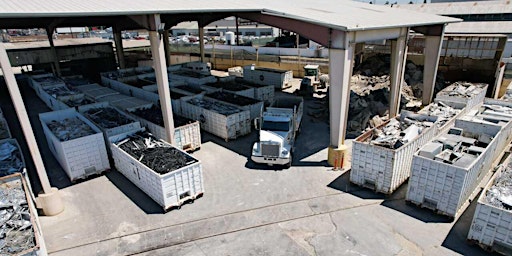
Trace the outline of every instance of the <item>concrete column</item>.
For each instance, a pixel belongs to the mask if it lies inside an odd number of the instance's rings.
[[[54,29],[52,28],[47,28],[46,30],[48,39],[49,41],[51,54],[53,55],[54,63],[55,70],[58,76],[62,75],[61,74],[59,59],[54,43],[53,38],[53,33]]]
[[[330,121],[330,146],[336,148],[344,144],[346,132],[350,95],[350,81],[352,73],[351,64],[353,60],[353,45],[348,44],[346,49],[329,49],[329,74],[330,78],[329,97]]]
[[[124,56],[124,51],[121,34],[121,30],[117,28],[114,27],[114,31],[113,32],[114,36],[114,40],[115,44],[116,52],[118,63],[119,68],[122,69],[126,68]]]
[[[36,141],[24,103],[17,83],[6,51],[3,44],[0,44],[0,66],[13,103],[24,135],[26,139],[32,159],[35,165],[38,176],[44,192],[40,196],[41,200],[37,200],[43,208],[43,212],[47,215],[54,215],[58,214],[64,210],[64,207],[60,196],[57,189],[51,187],[39,149]]]
[[[205,63],[205,51],[204,36],[204,27],[199,27],[198,30],[199,30],[199,34],[200,50],[201,62]]]
[[[395,40],[391,40],[391,56],[390,79],[390,96],[389,117],[391,118],[397,116],[400,108],[401,90],[404,75],[404,71],[407,53],[407,44],[408,28],[402,28],[402,32],[400,37]]]
[[[171,54],[170,45],[169,34],[169,30],[164,30],[163,35],[164,48],[166,59],[166,64],[168,68],[171,64]]]
[[[355,54],[354,63],[357,65],[361,64],[363,60],[364,50],[365,43],[364,42],[362,43],[357,43],[355,46],[355,51],[354,56]]]
[[[174,125],[172,108],[171,103],[170,92],[167,69],[166,64],[165,58],[164,45],[163,41],[161,37],[157,31],[149,31],[149,35],[150,41],[156,79],[158,88],[158,92],[163,116],[166,133],[167,141],[168,142],[174,145],[175,144],[174,137]],[[157,20],[159,24],[159,16],[156,20]]]
[[[424,61],[423,86],[422,104],[427,105],[431,103],[433,96],[438,68],[439,61],[443,38],[444,32],[444,27],[443,32],[438,36],[425,36]]]

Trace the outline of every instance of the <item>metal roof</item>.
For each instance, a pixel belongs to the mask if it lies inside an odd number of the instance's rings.
[[[452,2],[440,3],[418,4],[410,4],[394,5],[393,8],[399,9],[403,9],[415,11],[432,14],[445,15],[453,15],[476,14],[489,14],[512,13],[512,3],[508,0],[504,0],[500,1],[489,1],[467,2]]]
[[[158,14],[191,14],[218,13],[257,12],[308,22],[330,28],[348,31],[401,27],[409,27],[441,24],[461,21],[456,19],[423,13],[417,13],[387,6],[369,4],[346,0],[317,0],[313,2],[306,0],[283,1],[271,0],[193,0],[153,0],[149,1],[137,0],[49,0],[45,1],[35,0],[14,1],[10,0],[0,0],[0,18],[23,19],[68,17],[83,18],[94,16],[103,16],[107,17],[129,15]],[[33,25],[37,25],[36,20]]]
[[[512,21],[490,21],[486,22],[462,22],[458,23],[448,24],[445,29],[445,33],[461,33],[470,34],[468,33],[477,34],[512,34]]]

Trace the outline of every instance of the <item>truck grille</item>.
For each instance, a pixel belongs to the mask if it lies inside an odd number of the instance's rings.
[[[277,157],[280,155],[279,152],[280,148],[279,144],[268,144],[262,143],[261,145],[262,155],[265,156]]]

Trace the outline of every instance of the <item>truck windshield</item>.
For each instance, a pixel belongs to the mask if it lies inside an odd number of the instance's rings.
[[[289,122],[280,122],[268,121],[264,121],[262,126],[262,130],[277,131],[289,131]]]

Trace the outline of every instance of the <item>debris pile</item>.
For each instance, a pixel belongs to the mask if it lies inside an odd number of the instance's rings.
[[[216,101],[205,99],[201,99],[196,98],[186,101],[189,103],[196,106],[213,111],[226,116],[241,112],[241,109],[234,107],[218,101]]]
[[[214,92],[206,95],[206,96],[222,101],[230,103],[235,105],[242,106],[246,106],[259,103],[260,101],[250,98],[232,93],[226,92]]]
[[[69,96],[74,95],[81,94],[81,92],[71,89],[70,89],[65,86],[54,86],[56,87],[51,87],[43,89],[48,93],[48,94],[57,99],[58,98],[64,96]]]
[[[512,210],[512,165],[508,164],[507,166],[502,169],[501,175],[497,177],[494,181],[493,185],[486,193],[485,198],[487,203],[498,208],[509,210]]]
[[[66,118],[61,121],[52,120],[51,122],[47,123],[48,128],[51,130],[60,141],[66,141],[94,134],[96,133],[91,127],[77,117],[70,118]]]
[[[82,113],[89,118],[95,123],[101,127],[107,129],[113,128],[132,123],[135,121],[129,119],[124,115],[115,109],[110,107],[104,107],[100,108],[92,108]]]
[[[151,108],[144,108],[138,109],[132,112],[131,113],[148,121],[157,125],[164,127],[163,115],[161,110],[160,108],[156,106],[152,106]],[[173,114],[174,127],[179,127],[195,122],[194,120],[190,120],[190,119]]]
[[[62,102],[70,107],[74,107],[91,104],[94,103],[93,101],[86,98],[80,98],[76,99],[73,99],[65,100]]]
[[[473,83],[467,82],[456,82],[445,88],[437,94],[437,97],[442,96],[446,96],[462,98],[471,98],[478,94],[483,90],[481,89],[487,85],[483,84]]]
[[[31,215],[25,193],[23,189],[21,179],[0,184],[0,255],[17,255],[22,252],[30,249],[36,246],[35,241],[35,236],[31,220]]]
[[[438,127],[442,127],[445,123],[461,112],[461,110],[459,109],[455,109],[441,102],[435,102],[426,106],[417,113],[421,114],[438,117],[435,123]]]
[[[397,149],[416,138],[424,129],[429,127],[433,125],[433,122],[424,121],[420,121],[407,117],[402,120],[404,121],[399,121],[395,118],[389,120],[389,123],[382,127],[374,129],[371,136],[368,138],[368,142],[373,145],[376,145],[392,149]]]
[[[140,162],[156,172],[160,174],[165,174],[197,162],[198,161],[173,147],[156,139],[148,134],[139,132],[116,144],[122,149]]]
[[[18,172],[20,172],[24,165],[20,150],[17,145],[8,140],[0,142],[0,177],[9,175]]]

